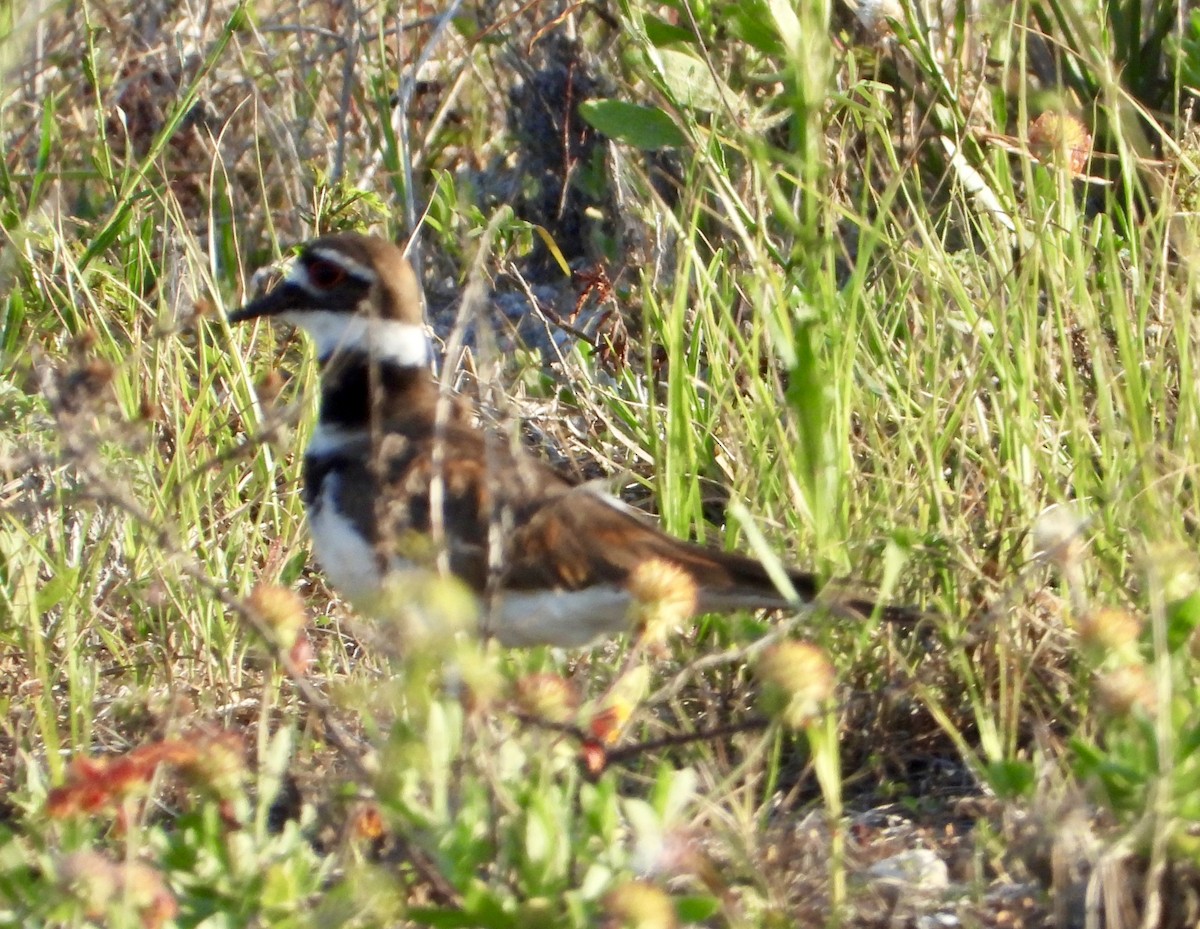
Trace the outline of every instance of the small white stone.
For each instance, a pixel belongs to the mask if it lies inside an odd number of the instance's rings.
[[[1086,523],[1074,504],[1055,504],[1045,509],[1036,519],[1032,528],[1032,540],[1035,556],[1062,569],[1077,564],[1082,553],[1082,538]]]
[[[941,892],[949,886],[948,870],[944,861],[933,851],[926,849],[912,849],[879,861],[868,869],[867,876],[873,881],[899,889],[903,892]]]
[[[917,929],[956,929],[961,925],[961,921],[956,914],[947,912],[937,912],[937,913],[921,915],[916,921]]]
[[[889,30],[888,19],[904,22],[904,12],[897,0],[859,0],[854,10],[856,16],[865,29],[876,34],[881,34]]]

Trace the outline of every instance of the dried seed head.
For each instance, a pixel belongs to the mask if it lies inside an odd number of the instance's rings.
[[[1124,609],[1108,607],[1102,607],[1082,613],[1076,621],[1076,627],[1080,640],[1085,646],[1109,653],[1123,652],[1136,643],[1140,635],[1143,623],[1139,617]]]
[[[302,600],[294,591],[276,585],[260,584],[254,588],[246,600],[246,605],[275,635],[277,644],[285,650],[290,649],[306,626],[308,618],[306,608]]]
[[[213,728],[199,731],[190,737],[189,743],[197,748],[194,756],[179,764],[181,771],[196,785],[212,791],[222,797],[234,796],[242,790],[242,782],[245,771],[245,747],[242,736],[233,731]]]
[[[777,643],[764,651],[757,661],[755,673],[763,685],[763,700],[765,709],[789,727],[802,728],[814,720],[834,693],[836,685],[835,671],[824,652],[818,647],[809,643],[789,640]]]
[[[1147,714],[1153,713],[1157,705],[1157,691],[1145,665],[1131,664],[1097,675],[1095,682],[1095,691],[1098,704],[1103,711],[1112,716],[1123,717],[1135,712]]]
[[[1031,124],[1029,132],[1029,143],[1034,154],[1041,162],[1060,165],[1075,174],[1084,174],[1092,149],[1092,137],[1082,122],[1074,116],[1046,110]]]
[[[1174,603],[1193,596],[1200,588],[1200,566],[1192,549],[1172,543],[1165,543],[1149,546],[1143,558],[1144,568],[1153,583],[1159,587],[1164,602]]]
[[[131,906],[137,911],[143,929],[156,929],[174,918],[178,913],[178,904],[168,888],[161,873],[155,869],[138,861],[119,865],[121,877],[124,902]]]
[[[608,916],[605,925],[617,929],[673,929],[677,924],[675,908],[670,896],[654,884],[644,881],[631,880],[617,886],[605,899],[605,906]]]
[[[63,856],[56,861],[55,870],[59,884],[78,900],[87,916],[94,919],[103,916],[120,888],[117,865],[98,852],[90,851],[76,851]]]
[[[633,598],[630,609],[631,625],[644,642],[659,642],[677,630],[695,613],[697,600],[696,584],[691,575],[678,565],[667,560],[654,558],[642,563],[634,570],[630,578],[629,590]]]
[[[578,694],[569,682],[559,675],[551,673],[528,674],[516,683],[515,700],[523,712],[551,722],[564,723],[573,717],[579,705]]]
[[[58,883],[77,900],[88,918],[101,921],[115,907],[128,907],[137,913],[140,924],[147,929],[156,929],[178,914],[178,906],[158,870],[139,862],[113,862],[101,853],[91,851],[76,851],[63,856],[54,863]]]
[[[458,684],[461,703],[469,714],[485,712],[508,693],[508,684],[500,667],[496,651],[480,646],[474,639],[464,638],[453,643],[451,651],[453,664],[457,669]]]

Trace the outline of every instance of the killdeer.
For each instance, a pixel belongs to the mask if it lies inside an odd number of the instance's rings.
[[[480,596],[483,630],[507,646],[552,645],[574,648],[630,629],[631,582],[639,565],[656,560],[683,572],[694,585],[693,614],[795,606],[774,586],[762,564],[750,558],[694,545],[665,534],[618,501],[567,478],[529,452],[475,426],[460,406],[439,403],[439,389],[430,371],[431,347],[424,327],[421,290],[413,270],[398,247],[380,238],[343,233],[323,236],[305,245],[286,276],[265,294],[228,315],[231,323],[271,316],[301,328],[313,339],[321,368],[319,418],[304,458],[303,494],[315,555],[335,591],[368,613],[377,605],[388,574],[439,562]],[[800,601],[815,600],[820,586],[812,573],[786,572]],[[874,611],[874,604],[859,600],[838,605],[861,613]]]

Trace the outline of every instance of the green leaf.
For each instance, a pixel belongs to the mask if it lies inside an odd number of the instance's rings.
[[[684,51],[667,48],[658,50],[656,55],[663,84],[676,102],[681,106],[703,111],[715,111],[733,98],[733,94],[714,74],[706,63],[694,55]]]
[[[1035,779],[1035,773],[1032,764],[1012,759],[990,762],[985,767],[985,774],[989,784],[1000,798],[1019,798],[1031,795]]]
[[[688,767],[677,768],[673,765],[663,764],[660,769],[654,791],[656,808],[660,811],[661,819],[665,824],[682,820],[693,801],[697,791],[698,777],[694,769]]]
[[[1168,650],[1173,653],[1188,643],[1193,632],[1200,623],[1200,592],[1194,592],[1188,596],[1169,605],[1167,609],[1167,636]]]
[[[673,44],[695,44],[695,34],[689,29],[669,23],[657,17],[646,15],[644,21],[646,35],[652,45],[659,48]]]
[[[493,890],[481,882],[474,882],[464,893],[463,907],[459,908],[441,907],[410,907],[405,915],[416,924],[446,929],[509,929],[515,925],[517,917],[506,911],[505,906]]]
[[[665,112],[657,107],[640,106],[622,101],[608,99],[590,101],[580,104],[579,112],[583,119],[604,135],[641,149],[650,150],[680,146],[686,141],[686,137]]]
[[[1200,750],[1200,725],[1193,725],[1182,728],[1177,736],[1176,749],[1176,756],[1181,759],[1188,758],[1194,753]]]
[[[437,929],[468,929],[468,927],[478,927],[493,924],[480,918],[477,914],[450,908],[418,907],[411,907],[406,914],[409,920],[419,925],[433,927]]]
[[[707,895],[694,895],[675,898],[676,915],[681,924],[690,924],[704,922],[714,917],[721,909],[720,901],[715,897]]]
[[[37,607],[40,612],[45,613],[55,608],[75,592],[79,584],[79,568],[62,567],[42,586],[37,595]]]
[[[525,834],[525,850],[528,860],[540,870],[544,870],[548,859],[552,852],[553,845],[550,831],[547,824],[539,814],[539,810],[531,810],[526,823]]]
[[[784,46],[794,53],[799,49],[802,37],[802,31],[799,19],[791,0],[767,0],[767,4],[778,34]]]
[[[280,572],[280,582],[281,586],[291,587],[298,582],[308,564],[308,553],[302,549],[296,552],[284,565]]]
[[[765,54],[773,56],[781,55],[783,48],[778,32],[771,27],[772,19],[764,0],[744,0],[735,6],[729,21],[730,34]]]

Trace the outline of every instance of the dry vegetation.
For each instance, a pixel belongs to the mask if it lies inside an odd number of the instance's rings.
[[[1196,690],[1200,598],[1196,288],[1198,170],[1190,88],[1200,82],[1200,25],[1170,3],[1033,0],[1024,4],[669,2],[395,4],[84,2],[0,9],[4,75],[0,100],[0,668],[0,924],[71,926],[915,926],[1185,926],[1200,915],[1200,694]],[[707,618],[679,634],[634,636],[579,653],[498,650],[452,634],[415,638],[393,623],[353,617],[310,564],[296,482],[317,372],[301,338],[266,326],[232,332],[222,318],[252,286],[250,275],[316,232],[347,228],[415,239],[444,374],[493,421],[584,478],[609,475],[673,532],[800,563],[929,611],[915,629],[853,621],[820,607],[792,617]],[[412,607],[429,629],[460,628],[473,608],[434,578]]]

